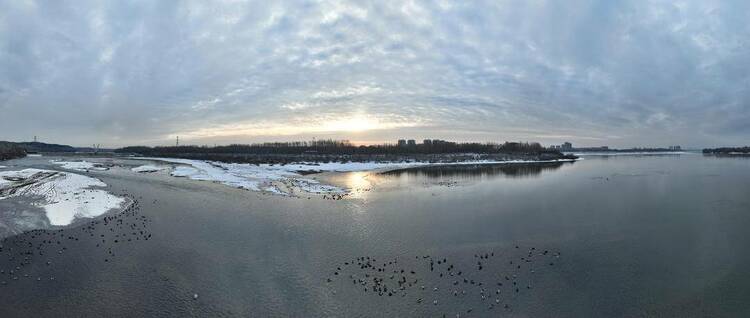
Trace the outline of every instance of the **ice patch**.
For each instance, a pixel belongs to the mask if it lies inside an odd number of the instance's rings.
[[[280,195],[290,195],[286,192],[285,192],[274,186],[271,186],[264,188],[264,191]]]
[[[194,168],[185,166],[176,166],[171,173],[172,176],[177,177],[189,177],[193,175],[198,174],[198,170]]]
[[[91,170],[104,171],[108,170],[108,168],[104,167],[99,164],[86,161],[50,161],[55,164],[59,165],[63,168],[66,169],[82,171],[87,171]]]
[[[6,171],[0,172],[0,200],[7,198],[19,196],[42,196],[43,200],[34,204],[43,208],[51,225],[60,226],[68,225],[78,218],[92,218],[103,214],[115,208],[119,208],[127,201],[123,198],[113,195],[108,192],[94,187],[103,187],[107,185],[97,179],[77,174],[55,171],[35,169],[25,169],[18,171]]]
[[[136,167],[131,169],[132,171],[141,173],[154,172],[162,170],[167,169],[167,167],[162,167],[150,165],[141,165],[143,166]]]

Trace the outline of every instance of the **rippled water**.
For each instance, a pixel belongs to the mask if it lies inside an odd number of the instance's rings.
[[[570,164],[415,169],[382,174],[374,173],[322,174],[316,177],[356,189],[352,198],[338,201],[324,200],[319,197],[295,199],[261,195],[218,185],[168,177],[165,173],[135,174],[125,168],[91,173],[111,186],[113,192],[134,195],[141,204],[140,214],[148,217],[153,240],[113,246],[117,256],[105,263],[106,254],[75,227],[64,232],[81,240],[68,243],[66,253],[54,256],[50,266],[37,256],[20,271],[32,276],[0,286],[0,316],[199,316],[204,317],[265,316],[333,316],[344,317],[445,316],[618,317],[648,316],[701,317],[749,316],[750,268],[750,159],[718,158],[689,154],[680,156],[592,157]],[[404,296],[382,296],[355,285],[348,275],[363,275],[368,272],[350,263],[363,255],[380,261],[398,259],[396,270],[416,271],[409,279],[420,279]],[[430,271],[428,257],[445,259],[483,287],[461,282],[453,286],[457,276]],[[515,274],[519,293],[505,283],[500,297],[481,298],[480,288],[496,293],[497,282]],[[46,160],[30,159],[11,161],[14,165],[44,167]],[[525,257],[534,246],[533,265],[507,262]],[[494,253],[478,271],[478,253]],[[12,268],[14,263],[2,254],[0,269]],[[544,250],[561,253],[559,259],[536,255]],[[498,298],[510,308],[488,308]],[[453,290],[467,291],[467,296],[453,296]]]

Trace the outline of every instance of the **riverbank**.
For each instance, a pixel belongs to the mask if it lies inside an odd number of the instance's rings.
[[[541,152],[539,153],[421,153],[399,154],[336,154],[314,153],[289,154],[277,153],[260,154],[242,153],[165,153],[155,156],[142,156],[150,157],[199,160],[229,163],[242,163],[259,165],[263,164],[282,165],[298,163],[317,163],[321,164],[336,163],[358,163],[381,162],[389,163],[400,162],[423,162],[436,164],[441,163],[445,164],[478,161],[496,161],[500,162],[515,161],[573,160],[579,158],[574,155],[555,152]],[[142,155],[130,155],[134,157]]]
[[[229,163],[213,161],[170,158],[139,157],[134,159],[165,163],[170,164],[165,167],[146,165],[132,169],[136,171],[150,172],[168,169],[173,177],[184,177],[192,180],[216,182],[232,187],[287,196],[302,196],[311,194],[336,195],[345,195],[353,190],[323,183],[312,175],[323,172],[353,172],[374,171],[381,172],[400,169],[429,166],[469,165],[498,165],[563,162],[572,162],[576,159],[530,160],[470,160],[450,162],[403,161],[393,162],[328,162],[324,163],[316,162],[298,162],[286,164],[261,164]]]
[[[24,149],[13,143],[8,142],[0,141],[0,161],[22,158],[27,155]]]

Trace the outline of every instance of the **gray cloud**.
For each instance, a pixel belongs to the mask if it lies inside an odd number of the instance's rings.
[[[27,140],[37,134],[49,141],[79,144],[101,143],[109,146],[168,143],[175,134],[192,143],[216,143],[327,137],[367,141],[390,140],[401,136],[475,140],[536,140],[553,144],[568,140],[584,145],[670,145],[704,146],[746,143],[750,134],[750,25],[750,3],[743,1],[634,1],[473,1],[469,2],[355,1],[228,1],[221,3],[198,1],[123,2],[79,1],[0,1],[0,139]],[[370,128],[363,131],[348,130],[347,119]]]

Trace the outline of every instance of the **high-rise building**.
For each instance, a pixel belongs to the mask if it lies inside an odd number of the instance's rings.
[[[403,147],[406,146],[406,140],[402,139],[399,139],[398,141],[398,145],[399,147]]]
[[[432,140],[430,139],[424,139],[423,142],[424,145],[432,145]]]
[[[561,150],[564,151],[571,151],[573,148],[572,144],[569,142],[564,142],[561,146]]]
[[[416,146],[416,141],[414,139],[410,139],[407,141],[407,145],[410,146]]]

